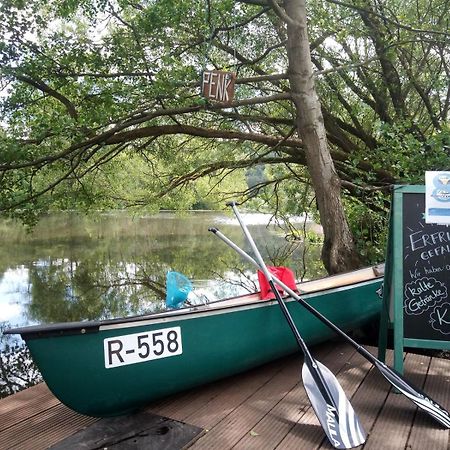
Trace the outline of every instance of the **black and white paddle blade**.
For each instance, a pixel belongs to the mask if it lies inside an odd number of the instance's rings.
[[[349,449],[363,444],[366,439],[366,434],[361,424],[343,390],[338,381],[331,371],[319,362],[314,360],[313,362],[317,367],[310,369],[306,363],[303,366],[302,373],[303,383],[308,396],[315,412],[331,444],[338,449]],[[319,386],[317,379],[311,372],[311,370],[320,371],[321,378],[324,380],[328,389],[324,392]]]
[[[427,413],[433,418],[446,428],[450,428],[450,413],[443,407],[429,397],[419,389],[413,386],[400,374],[383,363],[377,360],[375,363],[376,366],[387,380],[403,394],[416,404],[420,409]]]

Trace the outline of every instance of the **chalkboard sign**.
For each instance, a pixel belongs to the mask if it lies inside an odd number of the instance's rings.
[[[425,194],[411,193],[404,196],[403,201],[403,275],[404,297],[403,305],[404,313],[404,337],[413,339],[450,340],[450,299],[449,295],[450,281],[450,227],[446,225],[426,224],[424,219],[425,203]]]
[[[395,186],[393,194],[391,212],[391,218],[384,284],[384,306],[381,318],[379,352],[380,359],[384,359],[387,339],[386,334],[389,327],[394,328],[394,363],[396,370],[403,372],[403,347],[416,347],[438,349],[450,349],[450,226],[446,225],[430,224],[425,222],[425,186]]]

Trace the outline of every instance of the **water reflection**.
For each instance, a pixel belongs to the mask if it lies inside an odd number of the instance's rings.
[[[240,230],[230,216],[216,213],[197,212],[180,216],[169,212],[147,217],[133,217],[125,213],[91,216],[75,214],[56,214],[45,218],[30,235],[18,225],[7,221],[1,225],[3,241],[0,257],[0,321],[8,321],[14,325],[20,325],[118,317],[154,311],[163,307],[165,295],[165,276],[168,270],[179,271],[194,280],[217,280],[208,284],[215,297],[225,297],[242,292],[236,281],[244,275],[252,277],[254,270],[235,253],[207,231],[209,226],[217,226],[228,236],[248,251]],[[298,269],[297,274],[303,271],[302,246],[287,243],[276,227],[266,227],[264,223],[271,217],[267,215],[247,215],[246,220],[250,223],[259,223],[250,227],[262,251],[273,263],[286,264]],[[316,275],[322,271],[318,256],[318,248],[313,246],[308,257],[309,276]],[[222,282],[226,278],[233,278],[229,284]]]
[[[208,231],[208,227],[215,226],[245,250],[250,253],[237,222],[229,215],[212,212],[194,212],[181,215],[166,213],[143,217],[133,217],[126,213],[120,213],[85,216],[80,214],[54,214],[44,218],[30,235],[21,225],[8,220],[0,221],[2,244],[0,248],[0,347],[1,353],[0,366],[9,368],[9,372],[26,371],[21,377],[28,379],[33,370],[26,350],[20,347],[20,340],[5,336],[1,332],[4,327],[56,322],[101,319],[147,313],[164,307],[166,273],[170,270],[181,272],[193,281],[196,287],[208,292],[215,298],[223,298],[255,290],[255,269]],[[303,274],[305,263],[307,279],[325,273],[319,259],[320,246],[310,246],[305,259],[303,244],[286,242],[282,231],[274,226],[266,226],[270,215],[243,215],[263,255],[272,265],[288,265],[295,270],[297,277]],[[5,394],[5,378],[0,377],[0,396]]]

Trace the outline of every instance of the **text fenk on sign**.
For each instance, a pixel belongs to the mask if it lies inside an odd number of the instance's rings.
[[[216,101],[222,103],[231,103],[234,96],[234,86],[236,77],[235,73],[215,70],[202,72],[202,94],[206,99]]]

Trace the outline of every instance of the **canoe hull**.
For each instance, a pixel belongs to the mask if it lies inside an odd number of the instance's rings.
[[[79,413],[99,417],[123,414],[143,406],[156,399],[244,371],[297,351],[298,347],[277,303],[272,301],[254,301],[243,305],[194,311],[189,313],[157,316],[142,320],[101,325],[93,330],[85,329],[62,333],[55,332],[39,336],[23,334],[33,358],[50,390],[66,405]],[[376,292],[382,282],[379,278],[370,281],[304,296],[309,303],[341,328],[347,330],[358,328],[379,317],[381,301]],[[293,300],[288,300],[287,306],[302,335],[308,343],[315,344],[333,337],[334,333]],[[155,359],[146,360],[151,348]],[[156,355],[164,350],[166,356]]]

